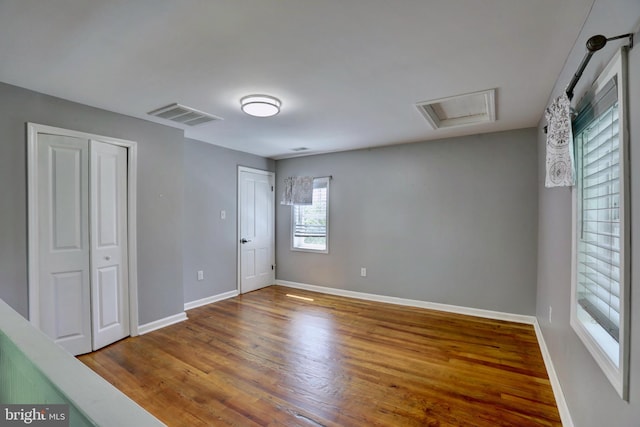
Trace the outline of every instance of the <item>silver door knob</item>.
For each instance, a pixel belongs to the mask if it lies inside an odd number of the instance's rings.
[[[104,256],[104,259],[108,261],[112,258],[109,256]]]
[[[240,242],[243,244],[245,244],[249,242],[251,242],[251,240],[247,240],[246,238],[242,238]]]

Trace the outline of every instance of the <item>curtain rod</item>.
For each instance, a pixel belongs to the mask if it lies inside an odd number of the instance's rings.
[[[572,79],[566,89],[565,92],[570,100],[572,99],[574,94],[573,91],[575,87],[587,66],[593,54],[604,47],[608,41],[610,41],[625,38],[629,38],[629,48],[633,48],[634,36],[633,32],[608,38],[602,35],[595,35],[588,39],[586,43],[587,52],[584,57]]]
[[[607,43],[609,41],[626,38],[629,38],[629,49],[633,48],[634,40],[634,33],[628,33],[626,34],[620,35],[608,38],[602,35],[596,35],[589,38],[586,43],[587,52],[583,58],[576,72],[565,90],[567,97],[572,101],[574,94],[573,92],[578,82],[591,59],[594,53],[602,49]],[[544,126],[544,133],[547,133],[548,127]]]

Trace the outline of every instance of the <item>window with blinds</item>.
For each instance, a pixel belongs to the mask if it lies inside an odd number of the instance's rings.
[[[329,178],[315,178],[313,185],[313,196],[311,205],[292,205],[292,249],[328,253],[328,223]]]
[[[579,208],[581,215],[579,226],[577,277],[577,298],[580,305],[615,341],[619,342],[620,312],[620,244],[621,240],[620,213],[620,161],[617,86],[614,78],[605,87],[594,104],[590,104],[578,117],[575,123],[576,130],[577,174]]]
[[[603,371],[623,399],[628,399],[629,321],[629,248],[628,161],[628,138],[625,125],[625,90],[621,86],[625,83],[624,50],[621,50],[596,81],[593,88],[578,105],[578,114],[573,123],[576,175],[576,184],[574,190],[574,244],[571,325]]]

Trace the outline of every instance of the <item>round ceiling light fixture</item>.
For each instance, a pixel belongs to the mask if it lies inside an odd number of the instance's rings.
[[[272,117],[280,112],[281,101],[274,97],[267,95],[249,95],[244,97],[240,101],[242,110],[247,114],[258,117]]]

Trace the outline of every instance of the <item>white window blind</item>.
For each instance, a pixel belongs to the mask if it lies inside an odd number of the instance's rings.
[[[578,105],[578,116],[573,122],[573,127],[576,167],[576,184],[573,190],[573,244],[572,291],[570,325],[622,399],[628,400],[629,382],[630,292],[630,249],[629,144],[627,121],[626,75],[627,47],[622,47],[605,68]]]
[[[576,139],[578,183],[578,197],[580,217],[577,247],[577,302],[617,343],[619,339],[620,321],[620,270],[621,266],[620,185],[620,152],[617,90],[615,79],[612,79],[601,92],[597,100],[578,116],[576,123]]]
[[[329,178],[315,178],[313,185],[313,192],[312,205],[294,205],[292,208],[293,225],[292,236],[292,248],[295,249],[324,252],[328,252],[328,208],[329,186]]]

